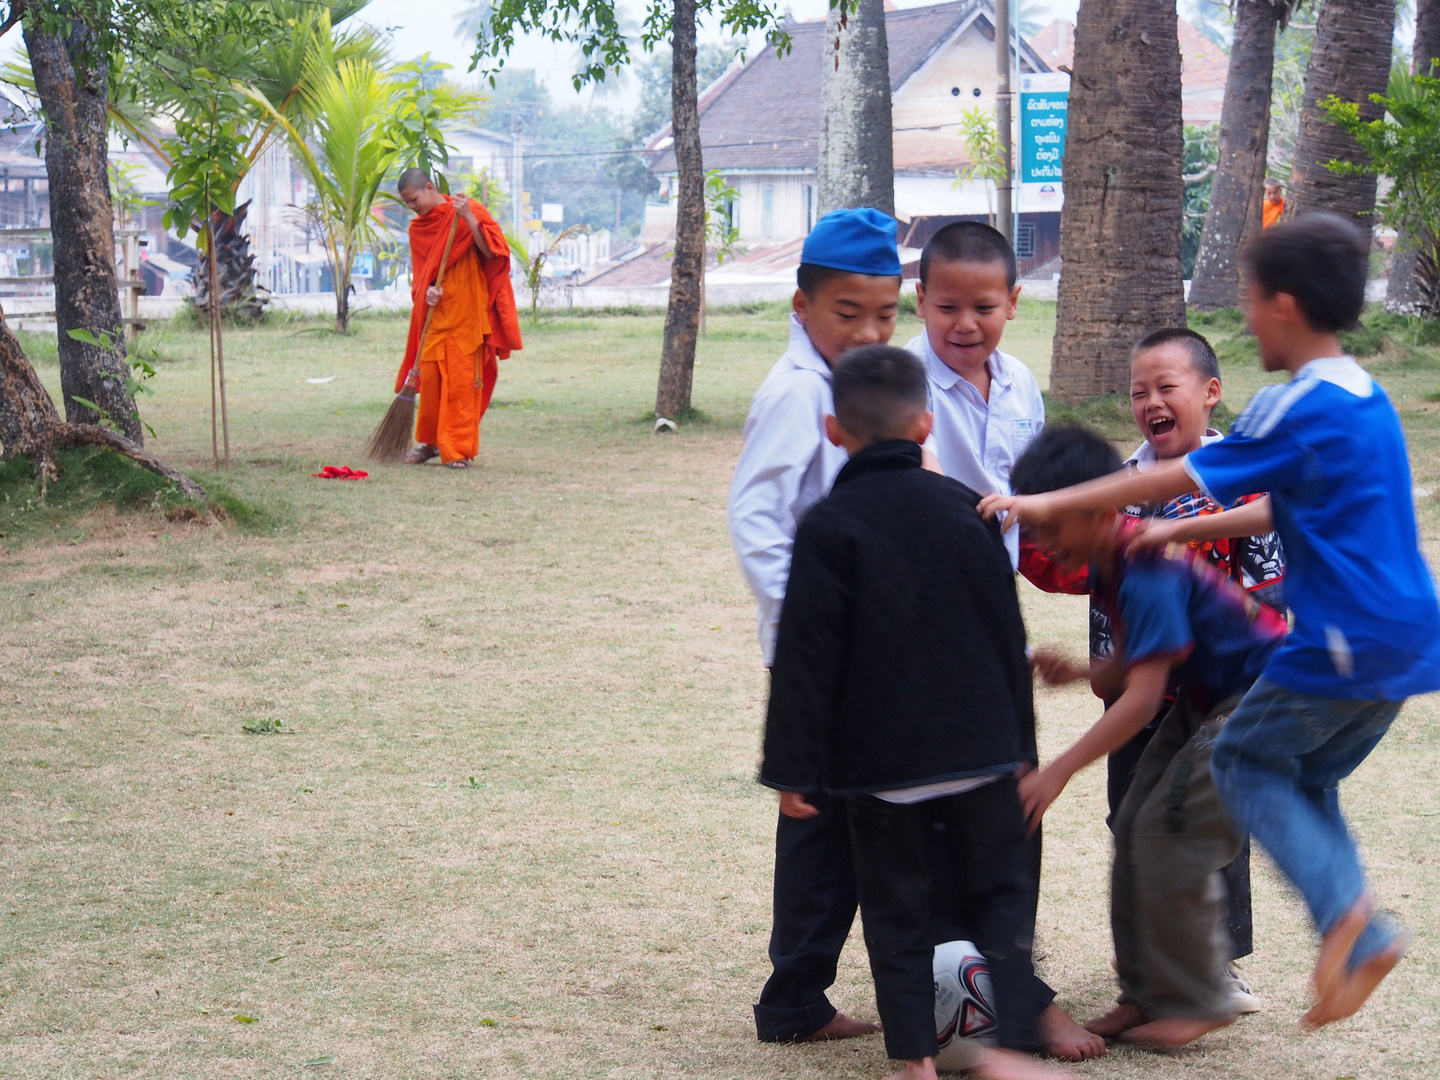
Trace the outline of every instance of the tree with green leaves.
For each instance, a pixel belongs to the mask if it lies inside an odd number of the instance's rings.
[[[54,473],[54,450],[63,445],[90,444],[106,446],[169,478],[190,495],[204,494],[198,486],[145,451],[121,326],[114,252],[113,218],[107,158],[107,113],[116,55],[128,50],[142,55],[166,40],[177,19],[209,17],[215,5],[174,0],[14,0],[1,7],[0,33],[20,24],[45,125],[46,163],[52,209],[58,342],[66,419],[63,423],[12,334],[0,327],[0,441],[5,453],[32,457],[42,482]]]
[[[994,116],[979,108],[973,108],[962,113],[959,122],[959,135],[969,156],[969,164],[956,171],[956,185],[962,181],[971,182],[978,179],[991,185],[997,185],[1008,178],[1008,165],[1001,143]],[[994,186],[987,186],[986,190],[989,208],[989,225],[996,227],[996,207]]]
[[[1440,77],[1410,73],[1399,66],[1392,72],[1387,93],[1373,95],[1367,106],[1378,106],[1383,115],[1371,120],[1360,103],[1332,96],[1321,103],[1331,121],[1353,138],[1365,157],[1361,160],[1332,160],[1327,167],[1339,176],[1362,175],[1388,177],[1393,183],[1378,207],[1383,223],[1397,231],[1415,255],[1414,313],[1430,320],[1440,314]]]
[[[766,0],[648,0],[640,46],[648,53],[668,40],[672,59],[671,122],[679,178],[676,235],[655,408],[657,419],[682,420],[690,411],[705,254],[705,176],[699,126],[697,74],[697,19],[703,14],[716,17],[722,29],[736,36],[762,31],[769,45],[784,53],[791,47],[779,11]],[[578,46],[582,62],[572,81],[577,88],[600,81],[631,63],[632,53],[615,0],[508,0],[490,9],[478,38],[471,65],[492,74],[501,67],[518,34],[529,32]]]

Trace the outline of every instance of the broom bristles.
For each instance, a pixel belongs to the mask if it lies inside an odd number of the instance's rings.
[[[393,401],[367,443],[365,453],[369,460],[382,463],[399,463],[411,446],[415,417],[416,399],[414,395],[407,397],[403,390]]]

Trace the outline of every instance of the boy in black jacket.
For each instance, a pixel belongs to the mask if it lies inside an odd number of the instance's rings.
[[[1058,1074],[1014,1051],[1035,1047],[1035,1020],[1044,1003],[1035,994],[1031,956],[1033,876],[1015,771],[1036,761],[1031,682],[1013,573],[999,531],[977,515],[978,495],[957,481],[921,469],[920,444],[929,434],[925,369],[904,350],[874,345],[845,353],[834,368],[834,415],[826,418],[827,435],[851,455],[828,496],[812,509],[798,529],[772,673],[761,782],[780,791],[781,813],[801,819],[816,812],[805,796],[822,791],[846,799],[861,913],[888,1054],[907,1063],[897,1077],[918,1080],[935,1076],[931,839],[933,822],[944,822],[957,885],[955,912],[990,966],[1001,1049],[988,1052],[977,1071],[991,1077],[1051,1077]]]

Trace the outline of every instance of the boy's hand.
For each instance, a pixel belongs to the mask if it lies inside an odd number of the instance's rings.
[[[1042,769],[1029,771],[1019,778],[1018,787],[1023,812],[1029,825],[1029,831],[1033,834],[1050,805],[1058,798],[1070,779],[1070,774],[1056,764],[1052,764]]]
[[[1054,686],[1066,685],[1090,677],[1090,669],[1077,667],[1066,658],[1056,653],[1044,650],[1036,650],[1031,655],[1031,668],[1046,684]]]
[[[797,819],[808,819],[819,815],[820,811],[806,800],[800,793],[792,792],[780,792],[779,797],[779,812],[785,816]]]
[[[1049,499],[1043,495],[1024,496],[1006,495],[996,493],[984,497],[977,507],[982,516],[987,520],[1003,513],[1002,532],[1007,532],[1018,523],[1036,524],[1050,520],[1053,516]]]
[[[1129,540],[1128,551],[1139,554],[1160,551],[1174,541],[1177,529],[1175,521],[1159,521],[1152,519],[1142,519],[1137,525]]]

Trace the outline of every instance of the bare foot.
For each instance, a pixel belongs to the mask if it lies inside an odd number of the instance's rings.
[[[1071,1015],[1052,1001],[1039,1017],[1037,1024],[1040,1041],[1049,1055],[1068,1061],[1080,1061],[1104,1056],[1107,1052],[1104,1038],[1081,1027]]]
[[[1154,1050],[1165,1052],[1173,1052],[1211,1032],[1228,1026],[1233,1023],[1233,1018],[1211,1020],[1175,1017],[1164,1017],[1130,1029],[1120,1035],[1121,1040]]]
[[[834,1017],[825,1025],[808,1036],[796,1041],[803,1042],[818,1042],[859,1037],[881,1031],[881,1024],[857,1020],[837,1011]]]
[[[1068,1080],[1073,1074],[1050,1067],[1025,1054],[1014,1051],[1001,1049],[987,1049],[978,1064],[972,1068],[971,1073],[986,1080]]]
[[[928,1057],[921,1059],[907,1060],[902,1069],[890,1075],[886,1080],[938,1080],[935,1057]]]
[[[1318,1028],[1353,1015],[1359,1010],[1384,978],[1393,970],[1405,953],[1407,942],[1398,939],[1386,949],[1347,973],[1332,988],[1303,1018],[1302,1023],[1311,1028]]]
[[[1372,905],[1368,895],[1362,895],[1350,909],[1324,934],[1314,973],[1314,985],[1317,996],[1323,1001],[1345,976],[1348,960],[1356,942],[1370,921]]]
[[[1102,1016],[1091,1021],[1084,1025],[1086,1030],[1103,1039],[1115,1038],[1124,1032],[1147,1023],[1147,1018],[1137,1005],[1127,1003],[1119,1005]]]

